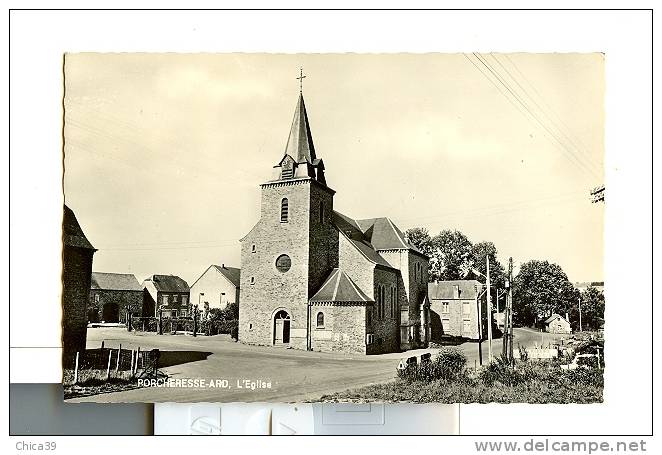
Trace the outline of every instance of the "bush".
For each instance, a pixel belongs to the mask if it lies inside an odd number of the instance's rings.
[[[439,353],[434,360],[408,365],[402,370],[398,369],[398,378],[408,381],[424,381],[428,382],[439,379],[450,381],[456,380],[462,377],[464,372],[467,360],[465,355],[457,349],[449,348],[444,348]]]

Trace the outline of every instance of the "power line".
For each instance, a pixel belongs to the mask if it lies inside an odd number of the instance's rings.
[[[510,79],[514,81],[524,94],[538,109],[570,144],[577,150],[583,153],[590,164],[593,164],[593,158],[574,141],[571,136],[564,131],[546,112],[520,83],[513,75],[501,62],[494,53],[490,53],[490,55],[495,62],[503,69],[510,78]],[[532,85],[529,81],[529,84],[532,88]]]
[[[597,174],[582,161],[570,150],[567,147],[531,110],[528,106],[500,74],[497,70],[493,67],[477,53],[473,53],[474,56],[489,72],[511,95],[522,107],[537,124],[546,132],[551,143],[557,148],[561,147],[559,150],[564,153],[569,160],[573,161],[578,168],[592,175],[593,177],[598,178]],[[483,71],[480,72],[494,85],[494,81]],[[511,99],[501,90],[498,91],[508,100],[513,103]],[[476,66],[474,62],[465,54],[465,57]],[[551,139],[555,140],[558,146],[554,143]],[[518,109],[526,117],[528,116]]]
[[[516,64],[506,53],[502,55],[509,61],[512,66],[519,74],[525,82],[532,90],[536,94],[538,98],[552,115],[565,127],[568,132],[572,131],[568,126],[563,120],[551,107],[545,100],[536,88],[522,72]],[[584,150],[588,149],[581,139],[578,135],[576,138],[578,143]]]
[[[562,142],[538,117],[507,82],[501,74],[481,56],[475,52],[474,55],[496,78],[506,89],[522,106],[541,127],[562,147],[561,151],[565,153],[569,157],[574,159],[577,165],[585,171],[591,173],[597,178],[598,176],[591,168],[582,161]]]

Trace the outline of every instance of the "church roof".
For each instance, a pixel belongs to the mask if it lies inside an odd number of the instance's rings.
[[[338,268],[334,268],[324,283],[317,292],[310,300],[310,302],[328,302],[349,303],[372,302],[373,300],[364,293],[345,272]]]
[[[304,101],[302,93],[300,94],[298,100],[293,120],[286,147],[285,154],[293,157],[298,163],[307,162],[313,164],[317,161],[311,132]]]
[[[387,217],[359,220],[355,220],[334,210],[334,222],[338,228],[353,241],[359,240],[368,245],[373,250],[408,249],[424,255],[418,248],[408,242],[404,234]]]
[[[136,291],[142,291],[142,288],[134,274],[109,273],[97,272],[92,272],[91,285],[91,289],[98,290]]]
[[[357,220],[357,223],[376,250],[401,249],[408,249],[423,254],[420,250],[410,243],[409,243],[404,234],[389,218],[383,217],[370,219]]]
[[[87,249],[96,250],[88,240],[79,224],[73,211],[64,204],[63,223],[63,244],[67,246],[77,247]]]

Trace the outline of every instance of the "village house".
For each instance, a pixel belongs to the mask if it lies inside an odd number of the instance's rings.
[[[428,284],[428,297],[430,302],[431,336],[432,341],[439,341],[445,336],[460,337],[475,340],[485,336],[487,332],[487,312],[484,285],[476,280],[453,280],[449,281],[438,281]]]
[[[73,211],[65,205],[63,212],[63,232],[62,236],[63,246],[62,279],[62,308],[63,312],[62,327],[62,333],[63,349],[65,353],[80,351],[84,351],[86,347],[87,317],[87,304],[91,280],[93,257],[96,250],[88,240],[82,230]]]
[[[174,318],[191,316],[190,312],[189,287],[185,280],[177,276],[171,275],[153,275],[143,281],[142,285],[143,293],[143,316],[147,316],[158,317],[160,309],[162,312],[162,316]]]
[[[550,316],[544,320],[545,331],[549,333],[560,334],[569,334],[572,332],[570,323],[567,316],[565,317],[555,313]]]
[[[88,306],[88,322],[96,322],[115,323],[120,322],[127,323],[129,313],[134,317],[142,315],[143,295],[143,289],[133,274],[93,272],[92,275]]]
[[[336,211],[334,205],[335,191],[327,184],[324,161],[316,155],[304,100],[300,93],[284,154],[274,167],[271,180],[261,184],[261,213],[259,221],[241,241],[241,277],[239,315],[239,341],[251,344],[291,347],[304,350],[354,352],[368,354],[377,354],[427,346],[429,339],[429,322],[427,301],[428,257],[407,241],[400,229],[388,218],[353,219]]]
[[[191,303],[198,306],[203,315],[208,314],[211,309],[224,309],[228,304],[235,303],[239,304],[240,286],[240,269],[222,264],[221,266],[215,265],[210,265],[196,281],[190,286]]]

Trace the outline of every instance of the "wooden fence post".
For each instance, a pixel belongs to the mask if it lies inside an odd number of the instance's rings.
[[[131,351],[131,355],[130,372],[130,377],[133,377],[134,365],[135,350],[132,349]]]
[[[74,377],[73,384],[77,384],[78,380],[78,376],[79,360],[79,352],[76,352],[75,362]]]
[[[119,371],[121,356],[121,354],[122,348],[120,343],[118,351],[118,355],[116,363],[115,371],[116,373]]]
[[[113,352],[112,349],[109,349],[109,355],[108,359],[107,368],[106,380],[107,382],[110,378],[110,376],[111,368],[110,370],[111,365],[112,353]]]

